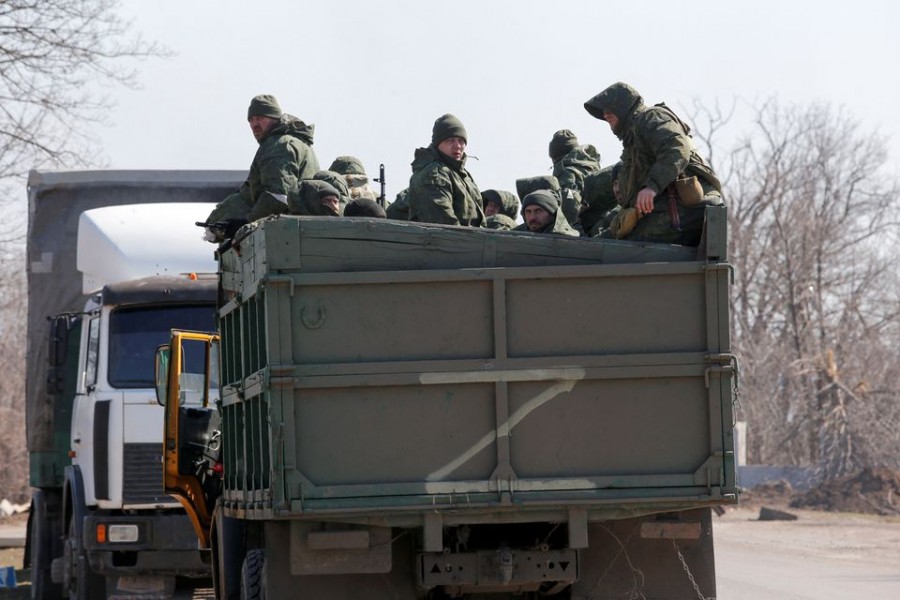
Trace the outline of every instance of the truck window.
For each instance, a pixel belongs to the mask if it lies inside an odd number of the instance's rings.
[[[215,330],[215,307],[211,305],[186,305],[176,306],[121,308],[111,312],[110,325],[108,381],[111,386],[118,388],[154,388],[154,357],[156,348],[162,344],[168,343],[171,329],[179,329],[205,332]],[[205,372],[205,352],[185,352],[184,371],[194,373]]]
[[[91,386],[96,384],[97,376],[99,340],[99,330],[100,318],[92,318],[89,323],[86,360],[85,365],[85,373],[84,386]]]

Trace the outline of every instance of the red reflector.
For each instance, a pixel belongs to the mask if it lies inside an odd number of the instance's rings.
[[[223,463],[219,462],[215,462],[212,468],[213,472],[217,474],[221,474],[224,472],[224,468]]]

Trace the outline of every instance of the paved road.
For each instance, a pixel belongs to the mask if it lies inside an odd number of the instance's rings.
[[[869,517],[839,517],[801,511],[801,519],[791,522],[760,522],[755,520],[756,513],[747,511],[714,521],[714,537],[716,542],[717,600],[821,600],[900,599],[900,520]]]

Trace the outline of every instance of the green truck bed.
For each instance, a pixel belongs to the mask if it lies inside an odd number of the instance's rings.
[[[731,353],[728,322],[730,269],[725,255],[725,209],[708,209],[705,242],[698,248],[481,230],[376,220],[280,217],[255,223],[220,260],[225,302],[221,309],[225,515],[250,519],[360,520],[376,515],[385,526],[415,526],[439,510],[444,522],[564,520],[580,509],[591,521],[735,502],[736,490],[732,433],[735,362]]]

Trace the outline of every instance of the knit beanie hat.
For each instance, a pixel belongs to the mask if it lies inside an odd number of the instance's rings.
[[[356,198],[347,204],[344,210],[344,216],[351,217],[357,216],[362,217],[386,218],[386,212],[378,203],[368,198]]]
[[[549,190],[537,190],[526,195],[522,201],[522,210],[524,215],[524,208],[532,205],[536,205],[542,208],[551,214],[555,214],[559,207],[559,201],[557,195]]]
[[[571,130],[563,129],[554,133],[549,146],[549,157],[555,162],[567,154],[578,146],[578,141],[576,136]]]
[[[325,181],[319,181],[316,185],[316,197],[320,200],[328,196],[335,196],[340,200],[341,194],[338,189],[333,186],[329,183]]]
[[[465,128],[460,120],[455,116],[451,114],[445,114],[436,120],[433,127],[432,140],[432,144],[436,146],[445,140],[451,137],[459,137],[467,142],[467,134]]]
[[[260,95],[253,98],[248,109],[248,120],[254,116],[269,117],[275,119],[280,119],[283,113],[275,97],[271,95],[266,94]]]
[[[348,197],[350,196],[349,188],[344,177],[338,173],[328,170],[321,170],[316,172],[313,176],[313,181],[325,181],[339,192],[339,196]]]

